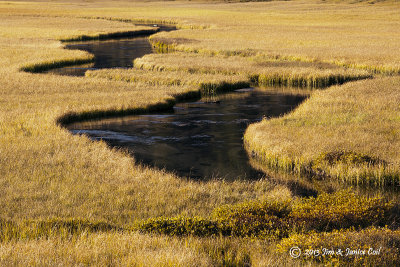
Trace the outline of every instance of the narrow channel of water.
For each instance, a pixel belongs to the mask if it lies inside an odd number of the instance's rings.
[[[220,95],[217,102],[205,102],[201,100],[196,102],[182,103],[176,105],[173,112],[136,116],[74,124],[68,126],[69,130],[75,134],[85,134],[95,139],[100,139],[115,147],[127,148],[137,160],[147,165],[174,172],[181,176],[197,179],[223,178],[228,180],[241,179],[260,179],[264,174],[254,169],[249,163],[248,155],[244,149],[242,137],[244,132],[248,125],[261,120],[263,116],[274,117],[281,115],[291,110],[304,100],[304,96],[276,93],[266,89],[255,88],[255,89],[240,90],[236,92]]]
[[[274,117],[279,116],[291,110],[304,100],[306,96],[279,93],[264,89],[256,88],[251,88],[217,96],[219,100],[211,102],[203,100],[175,105],[173,112],[103,120],[69,125],[68,129],[75,134],[85,134],[96,140],[102,139],[112,146],[126,148],[133,154],[136,160],[150,166],[167,170],[182,176],[197,179],[224,178],[229,180],[240,179],[257,179],[265,175],[251,166],[246,152],[243,147],[242,135],[249,124],[260,120],[264,117]],[[96,61],[90,66],[69,67],[52,70],[52,73],[64,75],[83,76],[88,69],[113,68],[131,68],[134,59],[153,52],[152,48],[146,37],[103,41],[89,41],[70,44],[65,48],[85,50],[95,55]],[[162,26],[161,30],[173,31],[174,27]]]
[[[147,36],[142,36],[140,37],[115,39],[109,40],[99,40],[76,42],[70,43],[65,46],[66,49],[79,50],[83,50],[95,55],[95,61],[92,63],[78,66],[74,66],[52,69],[47,72],[60,75],[77,76],[84,76],[86,71],[107,68],[129,68],[133,67],[133,60],[154,52],[153,46],[149,43]],[[139,26],[157,26],[160,31],[171,31],[176,30],[176,26],[166,25],[158,25],[136,24]]]

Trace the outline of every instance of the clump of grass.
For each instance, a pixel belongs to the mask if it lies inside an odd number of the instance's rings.
[[[370,228],[358,231],[350,230],[335,230],[331,232],[300,234],[294,234],[287,238],[282,240],[277,246],[277,251],[285,255],[289,256],[289,250],[294,247],[299,248],[301,252],[299,256],[302,261],[312,261],[322,263],[328,265],[332,265],[371,266],[398,266],[400,263],[399,249],[400,245],[400,230],[393,231],[386,228]]]

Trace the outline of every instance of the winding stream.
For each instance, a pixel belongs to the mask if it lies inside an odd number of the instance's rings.
[[[180,176],[196,179],[224,178],[228,180],[243,179],[257,179],[265,175],[251,166],[246,152],[243,147],[242,135],[249,124],[259,121],[264,117],[276,117],[288,112],[301,103],[306,97],[301,95],[285,94],[270,90],[258,88],[245,88],[231,93],[219,95],[217,101],[210,102],[203,99],[197,101],[177,104],[172,112],[127,117],[72,124],[67,127],[73,134],[84,134],[95,140],[102,139],[112,146],[126,148],[136,159],[143,164],[173,172]],[[111,68],[127,68],[132,67],[133,59],[154,52],[146,37],[137,38],[103,41],[91,41],[69,44],[65,48],[85,50],[95,55],[96,61],[90,66],[69,67],[51,70],[51,72],[63,75],[83,76],[86,70],[90,69]],[[170,27],[165,27],[161,30],[174,30]]]
[[[218,103],[201,101],[182,103],[175,105],[173,112],[136,116],[73,124],[67,128],[75,134],[86,134],[95,139],[101,139],[113,146],[127,148],[137,160],[147,165],[174,172],[181,176],[198,179],[223,178],[229,180],[238,179],[257,179],[262,177],[263,173],[256,170],[248,163],[248,156],[243,147],[242,135],[249,124],[261,120],[263,116],[275,117],[291,110],[304,100],[305,96],[287,95],[273,92],[263,89],[258,88],[242,90],[218,96]]]

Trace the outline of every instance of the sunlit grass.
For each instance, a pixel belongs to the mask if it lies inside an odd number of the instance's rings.
[[[400,110],[398,104],[400,100],[399,78],[376,79],[354,83],[339,87],[333,87],[323,92],[316,92],[304,103],[292,113],[284,117],[263,121],[249,127],[245,135],[245,143],[250,154],[272,168],[277,168],[292,172],[353,183],[376,184],[398,184],[400,180],[400,141],[399,136],[400,122],[399,118]]]
[[[151,54],[135,60],[134,64],[135,68],[154,71],[175,71],[186,72],[192,74],[214,74],[237,75],[247,77],[248,81],[256,85],[269,86],[286,86],[316,88],[321,87],[325,87],[334,84],[341,84],[348,81],[370,78],[372,76],[365,71],[351,70],[327,65],[331,68],[321,68],[319,63],[306,63],[258,58],[249,58],[238,56],[215,56],[211,57],[201,54],[170,53],[172,54]]]

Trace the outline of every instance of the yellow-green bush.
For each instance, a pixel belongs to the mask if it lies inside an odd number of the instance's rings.
[[[313,231],[328,231],[351,228],[360,229],[372,226],[383,226],[389,223],[396,223],[397,217],[394,203],[387,201],[382,197],[369,197],[359,196],[349,190],[343,190],[332,194],[322,193],[317,198],[299,199],[292,202],[286,201],[251,201],[233,205],[225,205],[217,208],[213,211],[210,219],[185,217],[164,218],[166,217],[152,218],[138,224],[137,228],[142,231],[173,235],[189,235],[208,236],[212,235],[247,236],[261,238],[280,238],[287,237],[290,233],[297,232],[301,233]]]
[[[276,201],[270,202],[266,201],[262,202],[252,201],[233,205],[225,205],[214,210],[212,216],[215,221],[217,221],[221,229],[224,229],[224,232],[234,236],[252,236],[263,237],[272,236],[281,237],[286,235],[289,228],[288,222],[286,219],[290,211],[290,203],[287,201]]]
[[[394,207],[394,203],[386,201],[383,197],[371,197],[359,196],[349,190],[343,190],[332,194],[322,193],[317,198],[299,199],[296,204],[292,205],[292,209],[290,215],[290,219],[293,225],[299,227],[305,231],[311,230],[322,231],[329,231],[335,229],[355,227],[360,228],[372,225],[384,225],[388,222]]]
[[[209,220],[197,217],[177,217],[169,218],[165,217],[151,218],[145,221],[139,223],[134,227],[140,231],[147,232],[170,235],[190,235],[205,236],[216,235],[220,233],[220,229],[217,224],[217,223]]]

